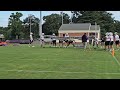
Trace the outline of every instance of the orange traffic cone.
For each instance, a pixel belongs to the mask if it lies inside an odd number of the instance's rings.
[[[113,47],[112,49],[112,56],[116,55],[115,54],[115,51]]]

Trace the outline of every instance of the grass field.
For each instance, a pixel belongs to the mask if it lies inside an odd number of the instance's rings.
[[[77,48],[51,48],[47,47],[45,48],[41,48],[38,46],[34,47],[29,47],[26,45],[23,45],[19,46],[12,46],[0,47],[0,78],[3,79],[113,79],[111,78],[115,79],[120,78],[120,56],[119,58],[120,51],[116,51],[115,54],[115,59],[109,52],[99,49],[94,50],[90,50],[84,51],[83,49]]]

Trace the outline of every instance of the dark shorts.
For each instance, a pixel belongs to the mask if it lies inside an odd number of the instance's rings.
[[[56,40],[51,41],[53,42],[54,45],[56,42]]]
[[[71,39],[68,43],[70,44],[74,42],[72,41]]]
[[[59,40],[59,43],[63,43],[63,40]]]
[[[106,46],[110,44],[110,41],[106,41],[105,44]]]
[[[113,45],[113,41],[111,41],[109,45]]]
[[[119,44],[119,40],[114,42],[116,43],[114,44],[118,45]]]
[[[45,40],[41,39],[42,42]]]
[[[63,40],[67,43],[70,41],[67,40]]]
[[[105,42],[103,39],[101,42]]]
[[[101,42],[101,45],[104,45],[104,42]]]
[[[30,44],[33,43],[33,40],[30,40]]]

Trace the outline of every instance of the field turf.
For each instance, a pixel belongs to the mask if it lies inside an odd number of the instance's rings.
[[[51,47],[41,48],[40,46],[32,47],[28,47],[28,45],[22,45],[18,46],[1,46],[0,49],[0,79],[120,79],[120,56],[119,58],[120,51],[115,51],[115,57],[112,57],[111,53],[110,55],[110,52],[99,49],[93,50],[95,49],[83,51],[85,50],[78,48],[71,48],[73,47],[67,48],[59,48]]]

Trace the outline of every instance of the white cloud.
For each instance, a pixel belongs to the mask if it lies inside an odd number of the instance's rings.
[[[120,11],[107,11],[113,14],[112,17],[116,18],[115,19],[115,20],[119,20],[120,22]]]

